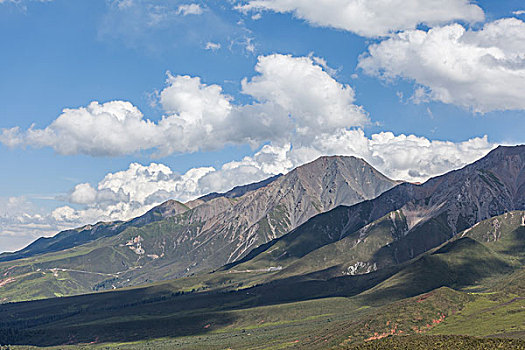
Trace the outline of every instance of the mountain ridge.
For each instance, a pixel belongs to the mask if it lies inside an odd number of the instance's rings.
[[[282,266],[285,270],[286,264],[326,245],[335,243],[348,235],[356,235],[356,242],[360,242],[367,235],[360,237],[359,230],[390,213],[398,211],[406,228],[399,237],[384,242],[385,246],[368,262],[360,262],[369,266],[381,260],[383,264],[398,263],[409,259],[442,243],[456,234],[480,221],[510,210],[523,210],[525,206],[525,146],[506,147],[500,146],[483,158],[462,168],[431,179],[420,185],[403,183],[385,192],[375,199],[359,203],[351,207],[341,206],[330,211],[312,218],[309,222],[286,235],[261,247],[243,259],[227,267],[244,264],[241,269],[261,269],[271,266]],[[328,253],[324,259],[329,259]]]
[[[108,222],[100,221],[94,224],[88,224],[75,228],[64,230],[51,237],[40,237],[25,247],[17,251],[0,253],[0,262],[25,258],[48,252],[53,252],[83,244],[102,237],[108,237],[119,233],[131,226],[137,226],[139,227],[164,218],[177,215],[213,199],[224,197],[229,198],[235,198],[254,190],[265,186],[282,175],[281,173],[258,182],[237,186],[229,191],[222,193],[214,192],[185,203],[172,199],[166,201],[156,206],[149,210],[144,214],[126,221],[112,221]],[[77,235],[89,236],[83,239]]]
[[[372,198],[399,183],[387,178],[363,160],[353,157],[322,157],[298,168],[238,197],[224,196],[213,198],[193,208],[175,201],[159,206],[135,221],[144,220],[143,225],[129,226],[113,235],[105,237],[61,251],[39,255],[10,270],[10,275],[15,277],[16,273],[33,278],[31,284],[41,279],[56,286],[44,289],[58,288],[60,294],[69,294],[69,288],[59,281],[47,280],[47,275],[38,276],[38,271],[61,271],[77,284],[72,291],[84,290],[89,285],[97,289],[134,285],[192,274],[196,272],[216,269],[225,264],[236,260],[257,246],[282,235],[319,213],[342,204],[352,204],[367,198]],[[13,264],[0,264],[0,273],[5,268],[10,268]],[[74,275],[73,271],[84,271],[84,275]],[[39,289],[38,285],[32,285],[32,289]]]
[[[285,233],[319,213],[344,203],[354,203],[362,200],[364,195],[370,198],[397,184],[380,173],[363,160],[355,157],[321,157],[316,160],[301,166],[278,178],[266,186],[234,199],[223,198],[222,201],[230,200],[228,207],[218,212],[213,220],[207,220],[203,225],[197,213],[201,210],[199,206],[187,214],[191,217],[188,221],[198,226],[192,234],[207,242],[208,246],[218,242],[230,252],[226,260],[222,256],[224,249],[200,252],[191,249],[186,260],[194,262],[202,261],[203,254],[209,259],[217,259],[218,263],[190,267],[189,271],[199,269],[214,269],[226,263],[236,260],[253,248]],[[368,176],[379,181],[379,185],[373,181],[364,189],[360,189],[359,184],[367,182]],[[207,205],[213,205],[213,200],[207,203]]]

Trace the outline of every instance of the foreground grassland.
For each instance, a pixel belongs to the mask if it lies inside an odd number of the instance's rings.
[[[496,339],[488,338],[482,339],[478,338],[455,336],[409,336],[407,337],[391,337],[372,342],[361,344],[347,348],[349,350],[438,350],[447,349],[461,350],[465,349],[488,350],[504,349],[507,350],[525,350],[525,341],[510,339]]]
[[[82,344],[70,345],[66,342],[46,349],[63,349],[67,350],[88,349],[238,349],[452,349],[525,349],[525,330],[525,315],[522,300],[512,294],[500,292],[487,294],[460,292],[447,288],[441,288],[434,291],[377,307],[364,305],[365,299],[361,296],[350,298],[330,298],[234,310],[224,313],[203,313],[201,318],[182,318],[178,315],[155,316],[155,306],[147,317],[144,311],[138,316],[129,315],[76,324],[85,331]],[[97,333],[104,327],[114,328],[109,330],[117,338],[130,340],[125,342],[105,341],[97,337]],[[150,330],[151,338],[144,337],[140,329],[149,316],[149,327],[158,327],[161,333]],[[169,332],[185,329],[187,334],[176,337],[161,336],[163,327]],[[11,349],[40,349],[28,346],[10,346]],[[52,332],[46,332],[46,337],[61,336]],[[493,335],[489,338],[464,337]],[[502,336],[513,337],[517,339],[498,339]],[[134,334],[141,340],[132,340]],[[62,327],[59,321],[54,327]]]
[[[346,350],[448,350],[452,349],[457,350],[495,350],[499,349],[506,350],[525,350],[525,341],[514,339],[492,338],[477,338],[461,336],[406,336],[390,337],[344,348]],[[183,343],[178,343],[168,340],[164,341],[160,340],[155,342],[134,343],[103,345],[93,345],[53,348],[56,349],[68,349],[85,350],[92,349],[109,350],[132,349],[142,350],[149,349],[155,349],[166,350],[171,349],[184,348]],[[302,348],[297,342],[292,342],[268,347],[250,347],[250,349],[283,349]],[[11,347],[10,349],[17,350],[35,350],[40,349],[35,347]],[[0,347],[0,350],[8,349],[6,347]],[[227,349],[235,349],[228,347]]]

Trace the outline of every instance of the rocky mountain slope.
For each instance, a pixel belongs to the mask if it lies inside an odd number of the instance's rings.
[[[269,184],[279,178],[283,174],[279,174],[261,181],[254,183],[242,186],[237,186],[230,190],[224,193],[213,192],[206,195],[202,196],[195,200],[186,204],[193,208],[203,203],[219,197],[234,198],[242,196],[248,192],[256,190]]]
[[[214,198],[199,199],[202,202],[185,205],[171,201],[164,204],[141,217],[124,224],[114,224],[120,229],[81,245],[70,244],[70,248],[38,255],[26,260],[0,264],[0,273],[5,273],[18,282],[5,285],[3,289],[29,287],[24,294],[24,298],[73,294],[95,290],[138,284],[186,275],[200,271],[214,269],[241,258],[252,249],[281,236],[318,214],[342,205],[351,205],[376,196],[398,184],[380,173],[363,160],[352,157],[322,157],[315,161],[297,168],[287,174],[235,192],[240,195],[219,195]],[[29,289],[39,294],[27,294]],[[69,232],[66,236],[74,236],[74,232]],[[91,233],[90,228],[81,232]]]
[[[439,245],[466,229],[485,219],[510,211],[525,209],[525,146],[499,147],[480,160],[463,168],[429,180],[421,185],[404,183],[382,194],[378,198],[349,207],[342,206],[313,218],[287,235],[266,244],[253,251],[244,258],[225,268],[239,270],[258,270],[278,267],[280,276],[288,276],[336,266],[337,274],[357,274],[369,272],[407,261]]]
[[[30,257],[39,254],[54,252],[70,248],[87,243],[102,237],[110,237],[118,234],[129,227],[140,227],[153,222],[177,215],[194,208],[213,199],[224,197],[229,198],[234,198],[239,197],[249,192],[265,186],[282,175],[277,175],[259,182],[241,186],[237,186],[228,192],[222,193],[211,193],[184,204],[175,200],[169,200],[154,208],[142,215],[127,221],[101,222],[91,225],[87,225],[77,228],[63,231],[51,237],[42,237],[21,250],[14,252],[0,253],[0,262],[13,260]]]

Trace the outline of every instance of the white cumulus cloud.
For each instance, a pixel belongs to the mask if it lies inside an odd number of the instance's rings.
[[[266,155],[257,162],[265,165],[265,169],[272,169],[271,173],[282,173],[324,155],[343,155],[361,157],[384,174],[394,179],[415,182],[421,182],[426,180],[430,177],[440,175],[454,169],[459,168],[480,158],[496,146],[487,140],[487,136],[474,138],[461,142],[456,143],[447,141],[432,140],[414,135],[395,135],[390,132],[382,132],[366,137],[361,129],[339,129],[333,133],[317,137],[309,144],[290,144],[279,147],[275,146],[270,149],[266,149]],[[255,159],[262,154],[255,154]],[[261,161],[266,158],[272,161]]]
[[[74,204],[83,204],[83,208],[75,209],[68,205],[57,208],[50,214],[55,221],[72,222],[79,224],[99,221],[118,220],[126,220],[140,215],[155,206],[171,198],[175,198],[181,201],[187,201],[203,194],[202,190],[199,186],[199,180],[207,174],[214,171],[214,168],[208,167],[194,168],[182,175],[175,174],[167,165],[152,163],[146,166],[136,163],[131,163],[128,169],[108,174],[94,187],[87,183],[78,184],[67,196],[59,198]]]
[[[498,110],[525,110],[525,101],[523,94],[525,83],[525,22],[514,18],[504,18],[484,25],[480,30],[468,30],[459,24],[455,24],[433,28],[427,31],[415,30],[400,33],[382,42],[370,46],[367,54],[360,58],[359,67],[369,74],[389,80],[399,77],[413,81],[417,84],[415,98],[416,102],[430,99],[460,106],[482,113]]]
[[[346,30],[367,37],[383,36],[393,32],[416,28],[418,24],[424,24],[432,26],[458,20],[469,22],[476,22],[484,20],[484,11],[470,0],[369,0],[365,1],[359,0],[251,0],[239,2],[236,8],[242,12],[267,10],[279,13],[292,13],[297,17],[305,20],[314,25]]]
[[[33,126],[23,133],[17,127],[3,130],[0,136],[0,142],[10,146],[26,144],[39,148],[44,147],[50,147],[60,154],[68,155],[81,153],[95,156],[127,154],[141,150],[149,143],[154,141],[157,126],[148,120],[144,120],[141,112],[129,102],[119,101],[113,101],[102,104],[95,102],[90,103],[87,107],[82,107],[75,109],[64,109],[62,114],[46,128],[38,129]]]
[[[56,221],[49,212],[36,206],[28,198],[22,197],[0,197],[0,252],[9,251],[14,251],[22,248],[39,237],[53,235],[60,231],[70,227],[70,223]]]
[[[283,141],[288,139],[290,134],[296,134],[308,140],[321,133],[331,133],[335,128],[364,126],[368,121],[368,117],[361,107],[354,105],[355,94],[352,88],[335,80],[323,67],[323,60],[315,60],[311,57],[295,57],[288,55],[273,54],[259,57],[255,70],[258,75],[242,80],[242,92],[252,98],[253,102],[248,104],[235,104],[232,97],[224,93],[219,85],[203,83],[199,77],[168,75],[166,86],[159,94],[159,101],[165,113],[161,120],[155,122],[145,118],[137,107],[126,101],[93,102],[87,106],[74,109],[65,109],[61,115],[47,127],[39,129],[34,126],[23,132],[18,127],[3,129],[0,135],[0,142],[10,147],[30,145],[37,148],[50,147],[60,154],[85,154],[95,156],[116,156],[145,151],[153,151],[162,156],[174,153],[219,149],[228,144],[249,144],[255,148],[268,141]]]
[[[82,204],[87,204],[94,203],[97,198],[97,193],[95,189],[88,183],[83,183],[75,186],[75,187],[70,197],[70,201],[73,203]]]
[[[283,55],[272,55],[260,57],[255,69],[260,74],[249,80],[245,78],[242,82],[242,92],[253,97],[262,104],[270,104],[272,108],[278,107],[290,116],[297,132],[303,135],[313,136],[340,128],[365,125],[368,120],[366,114],[362,108],[354,104],[355,96],[354,90],[348,85],[339,83],[328,74],[319,63],[315,63],[311,57],[301,57],[297,58]]]

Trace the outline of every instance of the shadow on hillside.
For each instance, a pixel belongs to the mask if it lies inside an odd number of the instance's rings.
[[[233,324],[237,318],[233,311],[261,306],[265,306],[338,296],[353,296],[382,281],[393,273],[382,271],[366,275],[337,277],[328,280],[314,279],[309,275],[283,279],[278,281],[237,291],[226,291],[204,292],[180,295],[171,291],[168,287],[142,288],[36,301],[0,305],[0,344],[49,346],[95,342],[126,342],[166,337],[176,337],[206,334],[211,331]]]
[[[68,344],[98,342],[126,342],[167,337],[178,337],[204,334],[235,323],[239,315],[233,311],[271,305],[331,297],[352,297],[360,294],[359,299],[367,305],[378,305],[428,292],[442,286],[461,287],[493,274],[509,272],[509,267],[503,262],[490,255],[482,245],[469,239],[462,239],[445,246],[434,253],[402,265],[364,275],[344,276],[323,280],[321,273],[288,278],[237,291],[204,292],[180,295],[171,291],[169,285],[110,292],[13,304],[0,305],[0,343],[46,346]],[[325,276],[333,276],[333,272],[328,269]]]
[[[90,343],[127,342],[149,340],[166,337],[174,338],[183,336],[202,335],[230,324],[236,321],[231,314],[223,313],[210,314],[170,317],[153,317],[146,319],[143,315],[139,315],[134,319],[130,318],[118,320],[113,320],[113,315],[107,320],[102,318],[91,324],[76,324],[69,326],[57,326],[49,325],[45,327],[30,329],[0,329],[0,344],[21,345],[54,346],[69,344]]]

